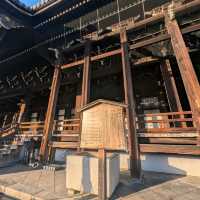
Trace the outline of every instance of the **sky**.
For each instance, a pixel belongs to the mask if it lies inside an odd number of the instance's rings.
[[[41,0],[19,0],[28,6],[31,6],[35,4]]]

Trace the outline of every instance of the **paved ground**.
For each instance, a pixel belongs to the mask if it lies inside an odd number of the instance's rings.
[[[51,171],[42,170],[42,169],[33,170],[30,168],[20,165],[16,165],[15,167],[11,167],[6,169],[0,169],[0,192],[4,192],[10,195],[14,195],[19,199],[26,200],[62,200],[79,199],[83,200],[96,199],[91,195],[83,195],[77,194],[74,196],[67,196],[67,192],[65,188],[65,170],[61,169],[55,172]],[[129,200],[198,200],[200,197],[200,178],[194,177],[186,177],[156,173],[145,172],[143,180],[141,182],[134,180],[130,178],[127,172],[121,173],[121,178],[120,183],[113,196],[112,200],[116,199]]]
[[[167,174],[160,173],[144,172],[144,179],[140,182],[131,180],[129,176],[125,173],[121,175],[121,182],[118,187],[112,199],[135,200],[196,200],[200,199],[200,177],[179,176]]]
[[[16,200],[16,199],[9,197],[1,193],[0,194],[0,200]]]

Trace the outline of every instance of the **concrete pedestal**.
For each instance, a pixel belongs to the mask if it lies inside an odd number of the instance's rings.
[[[67,189],[80,191],[82,193],[89,193],[98,195],[98,158],[93,154],[94,155],[89,154],[85,154],[83,155],[68,155],[66,158],[66,185]],[[112,154],[107,156],[107,195],[108,199],[111,196],[119,182],[119,176],[120,172],[119,165],[119,156],[116,154]]]

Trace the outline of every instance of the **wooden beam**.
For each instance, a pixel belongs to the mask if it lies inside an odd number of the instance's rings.
[[[173,154],[190,155],[200,155],[200,147],[195,145],[172,145],[162,144],[164,145],[158,144],[140,144],[140,149],[141,153],[156,153]]]
[[[117,49],[115,50],[106,52],[98,55],[92,56],[91,56],[90,60],[92,61],[96,61],[104,58],[113,56],[121,53],[121,49]],[[85,59],[81,59],[83,60],[79,60],[68,64],[66,64],[61,67],[63,70],[69,68],[74,67],[79,65],[83,65],[85,63]],[[86,42],[86,46],[88,45]]]
[[[118,49],[104,53],[94,56],[91,57],[91,61],[94,61],[109,57],[116,55],[121,53],[121,49]]]
[[[163,41],[170,39],[170,35],[168,34],[161,34],[161,35],[154,37],[150,39],[147,39],[143,41],[137,42],[134,44],[130,45],[130,49],[132,50],[140,48],[157,43]],[[118,49],[104,53],[95,56],[91,56],[91,61],[94,61],[102,59],[108,57],[116,55],[121,53],[121,49],[122,48]],[[62,69],[62,70],[70,68],[79,66],[84,64],[84,59],[80,59],[82,60],[75,61],[71,63],[66,64],[61,67]],[[185,34],[199,30],[200,30],[200,24],[196,24],[182,29],[182,34]]]
[[[170,18],[167,13],[166,18],[166,27],[169,34],[171,38],[171,41],[175,56],[176,57],[179,68],[180,73],[183,81],[186,92],[194,118],[196,118],[194,120],[197,130],[199,133],[198,145],[200,145],[200,86],[195,72],[193,66],[188,50],[184,41],[183,37],[176,19],[170,19]]]
[[[167,97],[171,113],[172,112],[181,112],[183,111],[178,92],[174,78],[171,66],[169,59],[164,59],[166,60],[163,60],[160,66],[161,71],[164,82],[165,88],[166,89]]]
[[[75,149],[79,148],[79,146],[78,142],[52,142],[49,144],[52,148],[65,149]]]
[[[136,119],[135,104],[133,90],[132,79],[131,68],[129,58],[129,53],[127,37],[126,31],[127,30],[123,29],[120,34],[121,43],[122,59],[122,64],[123,74],[124,84],[125,102],[128,106],[126,110],[127,117],[128,133],[129,150],[130,156],[130,163],[131,175],[135,177],[140,178],[141,174],[141,170],[140,155],[139,150],[138,141],[136,133]]]
[[[153,37],[149,39],[144,40],[137,42],[134,44],[130,45],[130,49],[132,50],[140,48],[154,44],[164,41],[168,40],[170,39],[170,35],[167,33],[163,34],[162,32],[160,35]],[[199,24],[191,25],[189,26],[184,28],[181,30],[182,34],[186,34],[192,32],[194,32],[200,30],[200,24],[198,23]]]
[[[48,108],[46,114],[45,122],[44,127],[43,136],[40,149],[40,157],[41,161],[43,161],[47,160],[48,152],[48,147],[49,141],[51,137],[52,131],[53,133],[54,120],[56,109],[57,100],[60,86],[61,74],[61,68],[60,64],[56,64],[54,72],[53,78],[50,95],[49,97]]]
[[[173,144],[182,145],[187,144],[192,145],[196,145],[197,142],[195,137],[191,138],[183,138],[179,137],[179,138],[170,137],[166,138],[159,137],[157,138],[154,137],[150,138],[141,138],[139,139],[140,143],[153,144]]]
[[[198,134],[196,131],[187,132],[184,131],[182,132],[175,133],[173,132],[174,133],[170,132],[161,133],[163,132],[158,133],[152,132],[154,133],[143,133],[145,132],[138,133],[138,137],[143,138],[197,138]]]
[[[82,96],[81,105],[82,107],[88,103],[89,102],[90,92],[91,73],[91,66],[90,68],[91,59],[90,54],[91,42],[89,41],[88,40],[85,46],[84,61],[83,71],[82,82]]]
[[[61,67],[63,69],[61,70],[74,67],[79,65],[83,65],[84,64],[84,60],[83,59],[81,60],[75,61],[71,63],[66,64]]]
[[[145,19],[137,22],[131,23],[129,23],[126,27],[126,28],[129,34],[130,33],[133,31],[141,29],[154,24],[160,21],[164,21],[163,20],[165,17],[164,13],[162,12],[156,15]],[[181,16],[188,12],[190,12],[192,10],[197,10],[200,5],[200,1],[199,0],[195,0],[193,1],[183,5],[176,8],[175,7],[175,11],[176,15]],[[116,29],[116,30],[106,34],[97,38],[94,39],[96,40],[100,40],[104,38],[114,36],[120,33],[120,28]]]

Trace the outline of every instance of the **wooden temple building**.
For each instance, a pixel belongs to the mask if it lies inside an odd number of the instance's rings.
[[[1,146],[15,143],[22,145],[24,141],[34,139],[38,142],[40,159],[46,161],[52,158],[56,149],[68,149],[76,151],[83,151],[80,146],[82,115],[80,111],[85,105],[99,99],[109,100],[127,105],[125,109],[125,122],[127,142],[127,151],[130,156],[132,174],[136,177],[140,175],[140,153],[174,154],[200,156],[200,7],[200,0],[46,0],[30,8],[25,6],[16,0],[0,0],[0,140]]]

